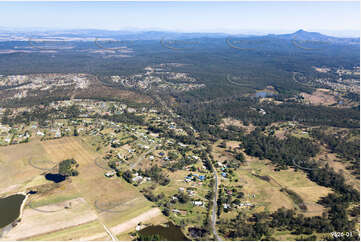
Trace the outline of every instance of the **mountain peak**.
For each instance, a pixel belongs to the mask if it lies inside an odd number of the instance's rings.
[[[295,32],[295,34],[298,33],[306,33],[307,31],[302,30],[304,29],[299,29],[299,30]]]

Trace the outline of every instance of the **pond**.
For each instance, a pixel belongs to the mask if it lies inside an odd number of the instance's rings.
[[[268,96],[273,96],[274,94],[272,92],[260,91],[255,93],[256,97],[260,97],[264,98]]]
[[[162,240],[175,241],[189,241],[189,239],[184,235],[179,226],[177,226],[170,222],[169,222],[164,225],[166,226],[160,225],[155,225],[149,226],[139,231],[140,234],[144,236],[156,235],[160,236]]]
[[[46,179],[54,182],[54,183],[58,183],[64,181],[66,178],[67,177],[60,174],[53,174],[49,173],[45,175],[45,177]]]
[[[20,210],[22,203],[26,196],[21,194],[16,194],[4,198],[0,198],[0,228],[2,228],[9,224],[13,222],[18,218],[20,214]]]

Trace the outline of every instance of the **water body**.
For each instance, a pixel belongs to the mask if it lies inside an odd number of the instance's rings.
[[[46,179],[54,182],[54,183],[58,183],[64,181],[66,178],[67,177],[60,174],[53,174],[49,173],[45,175],[45,177]]]
[[[264,98],[268,96],[273,96],[274,94],[272,92],[260,91],[255,93],[256,97],[260,97]]]
[[[21,194],[16,194],[4,198],[0,198],[0,228],[2,228],[8,225],[16,220],[19,216],[22,203],[26,196]]]
[[[189,241],[189,239],[184,235],[179,226],[177,226],[170,222],[169,222],[164,225],[166,226],[159,225],[155,225],[149,226],[139,231],[140,235],[160,235],[161,239],[167,240],[170,241]]]

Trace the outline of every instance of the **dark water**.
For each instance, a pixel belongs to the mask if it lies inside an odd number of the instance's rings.
[[[269,92],[261,91],[260,92],[256,92],[256,97],[260,97],[264,98],[268,96],[273,96],[273,93]]]
[[[45,175],[45,178],[48,180],[50,180],[56,183],[58,183],[64,181],[66,178],[67,177],[59,174],[53,174],[49,173]]]
[[[4,227],[9,224],[13,222],[16,218],[17,219],[20,214],[20,210],[21,206],[22,203],[25,198],[25,196],[21,194],[16,194],[4,198],[0,198],[0,228]]]
[[[155,225],[149,226],[139,231],[140,235],[154,235],[159,234],[162,239],[170,241],[189,241],[189,240],[183,233],[179,227],[170,222],[167,222],[165,226],[159,225]]]

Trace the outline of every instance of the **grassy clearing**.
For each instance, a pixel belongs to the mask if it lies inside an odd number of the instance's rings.
[[[268,161],[245,155],[247,163],[234,171],[234,176],[230,175],[231,179],[220,177],[220,184],[227,186],[243,186],[242,191],[244,195],[240,202],[247,202],[256,206],[253,208],[242,208],[234,209],[227,213],[221,214],[225,218],[230,218],[237,215],[238,211],[244,211],[248,213],[264,211],[274,211],[282,207],[290,209],[296,209],[308,216],[321,215],[324,209],[321,205],[317,204],[318,200],[332,191],[328,188],[320,186],[308,179],[306,173],[301,170],[296,171],[293,169],[275,171],[274,166]],[[225,149],[218,147],[216,143],[213,147],[213,155],[217,161],[221,161],[225,159],[232,159],[232,155],[225,151]],[[281,191],[282,187],[293,191],[301,201],[301,198],[307,207],[307,211],[302,211],[294,202],[295,196],[290,196],[290,194]]]
[[[38,207],[53,204],[62,202],[76,198],[80,196],[80,194],[78,193],[68,185],[67,187],[63,186],[59,188],[55,189],[49,193],[43,194],[33,196],[30,203],[31,203],[31,207],[35,208]]]

